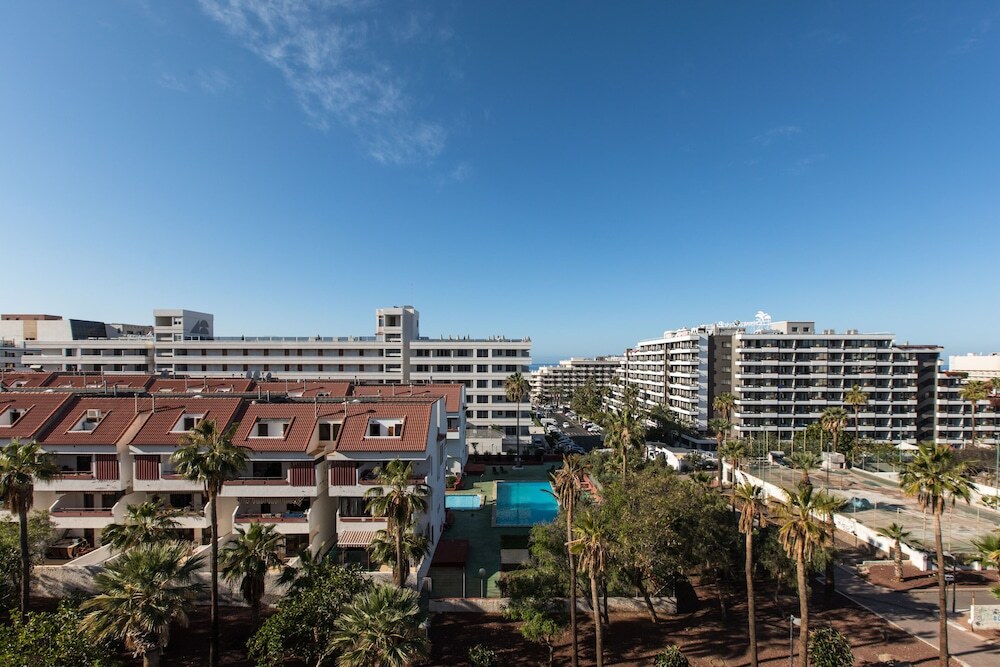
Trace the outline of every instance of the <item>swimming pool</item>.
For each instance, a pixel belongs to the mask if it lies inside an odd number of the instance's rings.
[[[553,520],[558,513],[558,504],[552,493],[552,485],[544,481],[518,481],[516,482],[497,482],[495,518],[495,526],[528,526]]]
[[[447,509],[462,510],[478,510],[482,505],[482,496],[477,494],[448,494],[445,498],[445,505]]]

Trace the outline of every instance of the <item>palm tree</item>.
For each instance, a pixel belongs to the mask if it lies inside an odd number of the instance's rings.
[[[747,482],[736,486],[734,493],[735,497],[741,506],[739,529],[745,536],[745,572],[748,606],[748,628],[750,644],[751,662],[750,667],[757,667],[758,661],[756,630],[755,605],[753,578],[753,534],[755,519],[763,516],[766,509],[766,501],[762,487]]]
[[[719,487],[722,488],[724,480],[723,469],[723,451],[726,439],[726,434],[731,424],[726,420],[721,418],[715,418],[708,421],[708,428],[715,436],[717,445],[718,473]]]
[[[832,453],[838,450],[840,435],[847,423],[848,415],[844,409],[839,407],[829,407],[824,410],[820,417],[820,422],[822,429],[828,432],[832,435]]]
[[[809,471],[817,468],[819,464],[819,458],[814,452],[806,451],[801,451],[793,453],[789,457],[789,462],[792,467],[801,470],[801,478],[799,484],[801,486],[807,486],[811,487],[812,485],[809,475]]]
[[[578,632],[576,614],[577,610],[576,593],[576,570],[573,551],[569,546],[573,539],[574,509],[582,489],[584,480],[589,470],[578,455],[569,455],[564,457],[562,467],[552,475],[552,484],[559,506],[566,512],[566,525],[569,572],[570,620],[572,640],[572,667],[578,666]]]
[[[17,515],[19,527],[20,573],[20,610],[23,615],[27,613],[30,596],[31,557],[28,536],[28,516],[33,504],[34,484],[36,480],[48,480],[56,475],[57,469],[50,456],[43,451],[37,442],[21,443],[16,437],[0,450],[0,500],[11,513]]]
[[[530,392],[530,385],[527,379],[519,372],[516,372],[506,378],[504,385],[506,398],[507,400],[516,404],[516,432],[517,454],[517,464],[520,465],[521,457],[520,415],[520,403],[525,395]]]
[[[164,507],[159,501],[151,500],[139,504],[128,505],[123,524],[113,523],[104,528],[102,532],[102,543],[109,544],[119,552],[144,544],[166,541],[173,539],[172,531],[180,525],[174,518],[180,514],[179,510]]]
[[[284,541],[284,537],[276,531],[274,525],[255,523],[246,530],[236,527],[237,538],[226,545],[221,555],[222,576],[229,582],[238,582],[243,599],[248,603],[251,611],[251,625],[256,628],[260,620],[261,601],[265,592],[265,581],[268,570],[280,566],[282,562],[278,552]]]
[[[847,505],[847,501],[842,497],[826,492],[820,492],[816,498],[819,515],[825,518],[827,531],[827,546],[829,550],[826,560],[824,589],[827,596],[832,595],[835,585],[835,557],[836,553],[835,534],[835,514],[843,512]]]
[[[896,581],[903,581],[903,563],[901,546],[903,542],[911,537],[911,533],[900,524],[894,522],[885,527],[877,529],[878,534],[894,541],[894,573]]]
[[[859,425],[860,411],[861,407],[868,404],[869,400],[868,394],[864,391],[860,385],[854,384],[851,389],[844,396],[844,403],[853,407],[855,415],[855,441],[860,443],[860,434]]]
[[[946,604],[945,561],[941,528],[941,516],[949,499],[953,505],[957,497],[969,502],[970,492],[965,466],[955,460],[952,449],[946,445],[937,445],[933,443],[921,443],[913,459],[905,468],[900,478],[900,486],[905,494],[916,498],[922,510],[931,509],[934,518],[935,544],[937,556],[939,601],[939,658],[941,667],[948,667],[949,659]]]
[[[580,556],[580,567],[588,573],[591,585],[591,604],[595,629],[596,663],[597,667],[603,667],[603,650],[601,617],[599,601],[599,590],[607,569],[611,542],[611,535],[609,531],[593,511],[582,514],[574,531],[575,539],[568,544],[573,554]]]
[[[336,621],[331,647],[340,653],[336,664],[340,667],[405,667],[429,655],[429,643],[421,626],[425,618],[419,607],[416,593],[412,590],[377,584],[345,607]]]
[[[994,531],[983,536],[977,539],[973,539],[972,543],[977,552],[973,561],[978,563],[985,569],[993,567],[1000,571],[1000,532]]]
[[[779,541],[789,557],[795,560],[801,622],[800,632],[799,667],[808,667],[808,596],[807,571],[814,552],[823,543],[825,530],[822,524],[816,517],[818,513],[817,500],[811,485],[801,485],[794,493],[785,489],[786,500],[776,505],[779,528]]]
[[[218,664],[219,617],[218,606],[218,564],[219,556],[218,545],[219,537],[217,499],[226,481],[237,478],[243,471],[247,462],[247,452],[231,442],[238,424],[233,424],[227,431],[221,431],[214,420],[203,419],[189,433],[181,438],[181,447],[171,456],[177,473],[189,480],[202,483],[205,495],[210,506],[211,544],[211,616],[209,664],[213,667]]]
[[[978,380],[970,380],[960,389],[960,399],[970,402],[971,410],[971,446],[975,448],[976,432],[976,408],[979,401],[985,400],[988,396],[989,390],[989,386],[986,382]]]
[[[727,392],[716,396],[713,401],[713,408],[720,416],[725,421],[730,421],[735,405],[735,399],[733,395]]]
[[[394,580],[399,587],[404,586],[409,573],[409,561],[407,557],[405,541],[406,535],[414,521],[416,513],[426,511],[428,506],[428,487],[422,483],[414,484],[412,464],[396,459],[388,463],[384,468],[380,467],[376,469],[376,486],[366,492],[367,509],[374,516],[387,518],[387,532],[394,542]]]
[[[386,530],[377,531],[368,548],[373,561],[381,563],[391,563],[393,567],[394,579],[400,587],[399,579],[401,577],[404,584],[409,572],[410,564],[423,558],[429,551],[429,541],[427,537],[415,533],[411,524],[403,533],[401,543],[397,542],[396,535]],[[398,559],[402,553],[402,566]]]
[[[618,450],[622,458],[622,480],[626,479],[627,475],[628,455],[631,449],[645,444],[646,430],[645,418],[640,412],[638,408],[634,390],[630,386],[624,393],[621,409],[618,413],[607,415],[605,426],[606,430],[605,443]]]
[[[113,561],[94,579],[102,593],[82,603],[81,610],[87,613],[82,622],[82,627],[100,640],[120,640],[137,657],[142,656],[144,667],[154,667],[159,664],[160,650],[168,641],[170,624],[175,621],[186,627],[187,619],[186,610],[191,607],[195,596],[205,588],[202,583],[192,581],[196,570],[202,565],[202,557],[186,558],[189,549],[180,543],[161,543],[131,549]]]

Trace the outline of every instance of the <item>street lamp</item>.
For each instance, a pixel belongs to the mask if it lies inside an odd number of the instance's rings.
[[[486,597],[485,592],[485,583],[486,571],[483,567],[478,570],[478,575],[481,580],[481,597],[484,598]]]

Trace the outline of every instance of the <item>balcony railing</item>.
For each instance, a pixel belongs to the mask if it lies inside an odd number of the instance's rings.
[[[285,485],[289,484],[287,477],[254,477],[250,478],[241,478],[233,480],[229,480],[224,483],[227,485],[232,485],[236,486],[241,485]]]
[[[113,512],[112,508],[87,508],[59,507],[50,510],[51,514],[66,517],[113,517]]]
[[[287,513],[255,513],[240,514],[235,517],[236,523],[304,523],[308,522],[308,517],[306,513],[300,512],[291,512]]]

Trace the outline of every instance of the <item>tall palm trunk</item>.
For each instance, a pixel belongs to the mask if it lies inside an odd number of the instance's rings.
[[[20,596],[20,609],[22,616],[27,614],[30,598],[30,578],[31,568],[28,533],[27,503],[25,497],[17,497],[19,532],[19,542],[21,567]]]
[[[750,649],[750,667],[758,667],[758,657],[756,631],[755,608],[755,601],[753,579],[753,544],[752,529],[747,531],[745,538],[745,548],[746,552],[745,563],[745,572],[748,606],[748,626]]]
[[[903,566],[900,540],[896,539],[895,542],[895,577],[897,581],[902,581],[903,577]]]
[[[798,663],[799,667],[808,667],[808,593],[806,571],[807,566],[803,555],[800,550],[796,557],[797,577],[797,584],[799,591],[800,618],[801,622],[799,636]]]
[[[210,631],[210,649],[209,664],[213,667],[218,666],[219,654],[219,621],[218,598],[218,541],[219,537],[217,505],[218,492],[214,491],[208,495],[211,508],[210,514],[211,532],[211,608]],[[156,658],[156,665],[160,661],[158,652]]]
[[[935,508],[934,515],[935,545],[937,553],[938,581],[939,629],[939,667],[949,667],[949,655],[950,657],[948,642],[947,615],[947,598],[945,576],[945,566],[941,527],[941,511]]]
[[[403,529],[402,524],[394,527],[395,548],[396,558],[396,565],[394,570],[396,585],[401,588],[405,585],[405,581],[408,574],[408,563],[404,563],[403,534]]]
[[[603,667],[602,621],[599,600],[599,588],[596,573],[592,572],[590,576],[593,613],[593,621],[595,629],[596,661],[597,667]]]
[[[567,503],[567,522],[566,526],[567,534],[567,547],[569,563],[570,589],[570,608],[571,642],[572,649],[571,660],[572,667],[578,667],[579,662],[578,651],[577,601],[577,588],[575,558],[569,546],[573,539],[572,531],[574,502],[571,497]]]
[[[158,646],[142,655],[142,661],[143,667],[159,667],[160,663],[160,656],[161,652]]]
[[[515,407],[516,419],[516,431],[515,435],[516,441],[516,465],[521,465],[521,452],[520,429],[519,425],[520,423],[520,408],[519,410],[520,397],[519,397]]]
[[[976,433],[976,402],[974,398],[971,402],[971,445],[973,449],[975,447]]]
[[[833,594],[835,587],[835,579],[834,556],[836,551],[835,542],[835,525],[832,513],[828,520],[828,539],[830,551],[829,556],[826,563],[825,572],[824,593],[829,597]]]
[[[855,448],[860,440],[859,417],[860,419],[860,405],[855,405]]]

